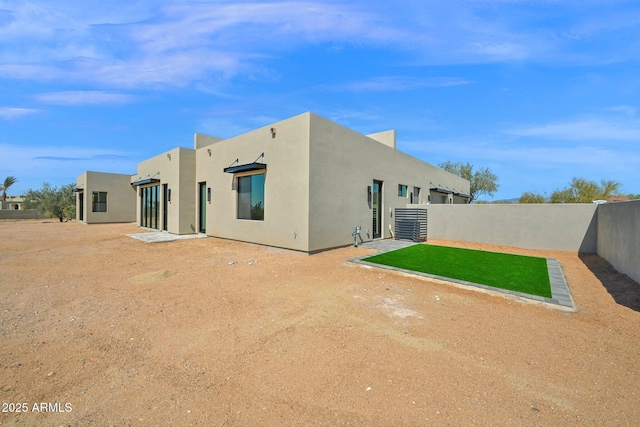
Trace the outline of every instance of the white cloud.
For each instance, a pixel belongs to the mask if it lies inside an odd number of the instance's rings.
[[[373,38],[379,40],[388,31],[373,23],[371,15],[347,7],[316,2],[231,2],[173,3],[132,13],[128,23],[125,15],[116,17],[119,24],[98,25],[109,21],[97,21],[97,16],[86,6],[79,4],[74,8],[62,8],[23,1],[12,2],[9,23],[0,29],[0,70],[6,76],[19,79],[79,81],[118,86],[157,85],[183,86],[198,80],[214,78],[227,79],[241,73],[250,74],[261,68],[257,64],[261,58],[271,57],[272,53],[308,42]]]
[[[501,59],[522,60],[531,55],[530,48],[523,44],[506,41],[507,40],[501,41],[493,41],[478,43],[472,43],[470,51],[480,56],[488,58]]]
[[[634,141],[640,140],[640,120],[632,118],[626,119],[621,119],[614,117],[585,116],[560,122],[538,125],[524,126],[507,129],[505,133],[519,137],[532,137],[567,141],[576,140],[584,141],[603,140]]]
[[[611,107],[607,109],[609,111],[622,113],[628,116],[635,116],[637,112],[637,111],[636,107],[628,105],[621,105],[617,106]]]
[[[0,74],[6,78],[25,80],[33,80],[42,82],[44,81],[61,80],[67,77],[63,70],[53,66],[36,64],[20,64],[11,63],[7,64],[0,64]]]
[[[39,113],[41,110],[30,108],[6,107],[0,107],[0,118],[8,120],[12,120]]]
[[[475,163],[479,165],[489,163],[508,165],[509,164],[533,165],[544,168],[556,168],[565,165],[585,168],[599,166],[609,168],[613,165],[622,168],[629,168],[640,163],[640,155],[631,148],[624,149],[615,144],[597,143],[586,144],[575,142],[560,144],[550,144],[544,141],[536,141],[524,143],[515,141],[482,140],[464,138],[458,139],[400,142],[399,149],[422,158],[426,155],[446,160],[461,161]]]
[[[146,86],[183,86],[204,81],[226,80],[239,75],[251,75],[262,72],[265,58],[274,58],[289,50],[320,43],[373,47],[401,52],[403,61],[418,64],[446,64],[526,61],[563,63],[616,60],[637,52],[637,37],[615,37],[637,28],[640,14],[623,8],[611,11],[596,2],[585,5],[574,2],[557,4],[557,12],[533,2],[445,2],[433,0],[409,1],[397,3],[356,1],[345,4],[328,1],[259,1],[165,2],[161,1],[129,2],[123,0],[94,4],[73,0],[61,3],[49,0],[0,0],[0,73],[9,78],[48,81],[80,82],[119,87]],[[601,37],[606,37],[613,49],[596,45]],[[370,81],[369,86],[385,87],[390,82]]]
[[[333,89],[338,90],[363,91],[398,91],[413,90],[428,87],[445,87],[465,85],[472,83],[469,80],[451,77],[431,77],[425,78],[402,76],[383,76],[364,80],[351,82],[344,85],[338,85]]]
[[[5,165],[11,168],[6,172],[19,178],[13,190],[17,193],[22,192],[29,188],[39,188],[44,181],[56,186],[68,184],[74,182],[79,174],[86,170],[103,171],[108,172],[134,174],[140,157],[134,153],[111,149],[88,147],[50,146],[37,146],[29,145],[25,146],[0,142],[0,157],[11,160]]]
[[[58,92],[42,93],[35,96],[36,100],[42,103],[57,105],[91,105],[114,104],[121,104],[133,102],[135,97],[127,94],[113,93],[101,91],[64,91]]]
[[[146,51],[157,52],[180,48],[207,45],[212,42],[224,46],[247,47],[253,46],[277,48],[299,44],[306,41],[346,40],[353,36],[360,41],[369,39],[383,41],[392,29],[384,25],[383,21],[365,9],[330,4],[326,2],[282,1],[271,2],[176,3],[163,7],[157,20],[132,27],[132,39],[144,46]],[[271,44],[275,42],[280,42],[275,47]]]
[[[35,146],[25,147],[13,144],[4,143],[0,143],[0,148],[5,156],[12,159],[12,163],[22,166],[20,162],[30,162],[35,159],[79,160],[86,160],[90,161],[102,158],[108,158],[112,159],[119,158],[123,159],[134,158],[133,153],[128,152],[97,147],[48,146]]]

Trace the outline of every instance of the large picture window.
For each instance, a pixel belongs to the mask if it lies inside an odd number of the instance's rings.
[[[107,212],[107,192],[92,192],[92,212]]]
[[[251,220],[264,220],[264,195],[265,173],[238,177],[238,195],[237,218]]]

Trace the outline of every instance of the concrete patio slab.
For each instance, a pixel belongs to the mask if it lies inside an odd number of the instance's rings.
[[[358,246],[371,249],[375,249],[382,253],[414,245],[419,243],[411,241],[402,240],[386,239],[376,239],[364,243],[360,243]]]
[[[157,243],[170,242],[178,240],[183,240],[205,238],[210,237],[205,234],[193,234],[179,235],[161,231],[156,232],[147,232],[143,233],[127,234],[127,236],[148,243]]]

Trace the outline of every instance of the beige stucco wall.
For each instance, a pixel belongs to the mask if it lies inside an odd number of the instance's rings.
[[[388,227],[394,225],[390,210],[399,207],[405,207],[410,201],[409,195],[415,186],[420,188],[420,200],[426,203],[431,183],[436,182],[465,193],[469,193],[469,182],[423,161],[419,160],[377,141],[314,114],[310,114],[311,127],[309,183],[310,198],[309,215],[310,252],[353,243],[352,231],[359,225],[362,229],[362,236],[365,240],[372,237],[373,215],[368,198],[368,186],[373,186],[373,180],[383,181],[382,226],[383,237],[392,237]],[[398,184],[407,185],[407,197],[398,197]]]
[[[161,181],[155,185],[160,185],[160,229],[162,229],[162,213],[164,209],[162,190],[162,185],[166,183],[171,191],[171,200],[168,204],[168,216],[167,231],[176,234],[190,234],[195,233],[195,195],[193,189],[195,185],[195,150],[178,147],[146,160],[138,164],[138,173],[132,177],[131,182],[147,178],[157,178]],[[141,208],[138,197],[135,204],[137,222],[140,223]]]
[[[640,200],[631,201],[599,205],[598,210],[598,232],[597,253],[604,258],[617,270],[627,275],[640,284]]]
[[[130,186],[131,179],[131,175],[87,171],[78,176],[76,183],[76,187],[82,189],[84,196],[84,216],[83,221],[89,224],[94,223],[103,223],[134,222],[136,218],[136,207],[135,209],[136,195],[135,190]],[[92,192],[107,192],[107,212],[92,212]],[[76,193],[76,218],[80,219],[80,193]]]
[[[208,135],[198,133],[194,133],[194,150],[208,146],[214,144],[219,141],[223,140],[224,139]]]
[[[395,149],[396,147],[396,130],[389,130],[387,131],[379,132],[366,135],[368,137]]]
[[[597,204],[483,204],[455,205],[426,205],[428,213],[428,238],[490,243],[536,249],[547,249],[594,253],[597,249]]]
[[[206,233],[213,236],[268,245],[308,252],[308,203],[309,195],[308,186],[309,164],[309,114],[304,114],[261,128],[239,136],[217,142],[213,145],[196,150],[196,183],[192,193],[197,194],[197,183],[205,181],[212,194],[211,201],[207,203],[207,224]],[[237,219],[237,193],[236,182],[237,174],[225,173],[223,169],[233,164],[237,160],[237,164],[249,164],[255,161],[267,164],[265,179],[265,221],[244,220]],[[275,138],[272,137],[271,128],[275,128]]]

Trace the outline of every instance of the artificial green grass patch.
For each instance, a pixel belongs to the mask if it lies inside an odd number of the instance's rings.
[[[422,244],[418,244],[404,248],[365,258],[364,261],[440,276],[543,297],[552,297],[546,259],[542,258],[484,251]]]

